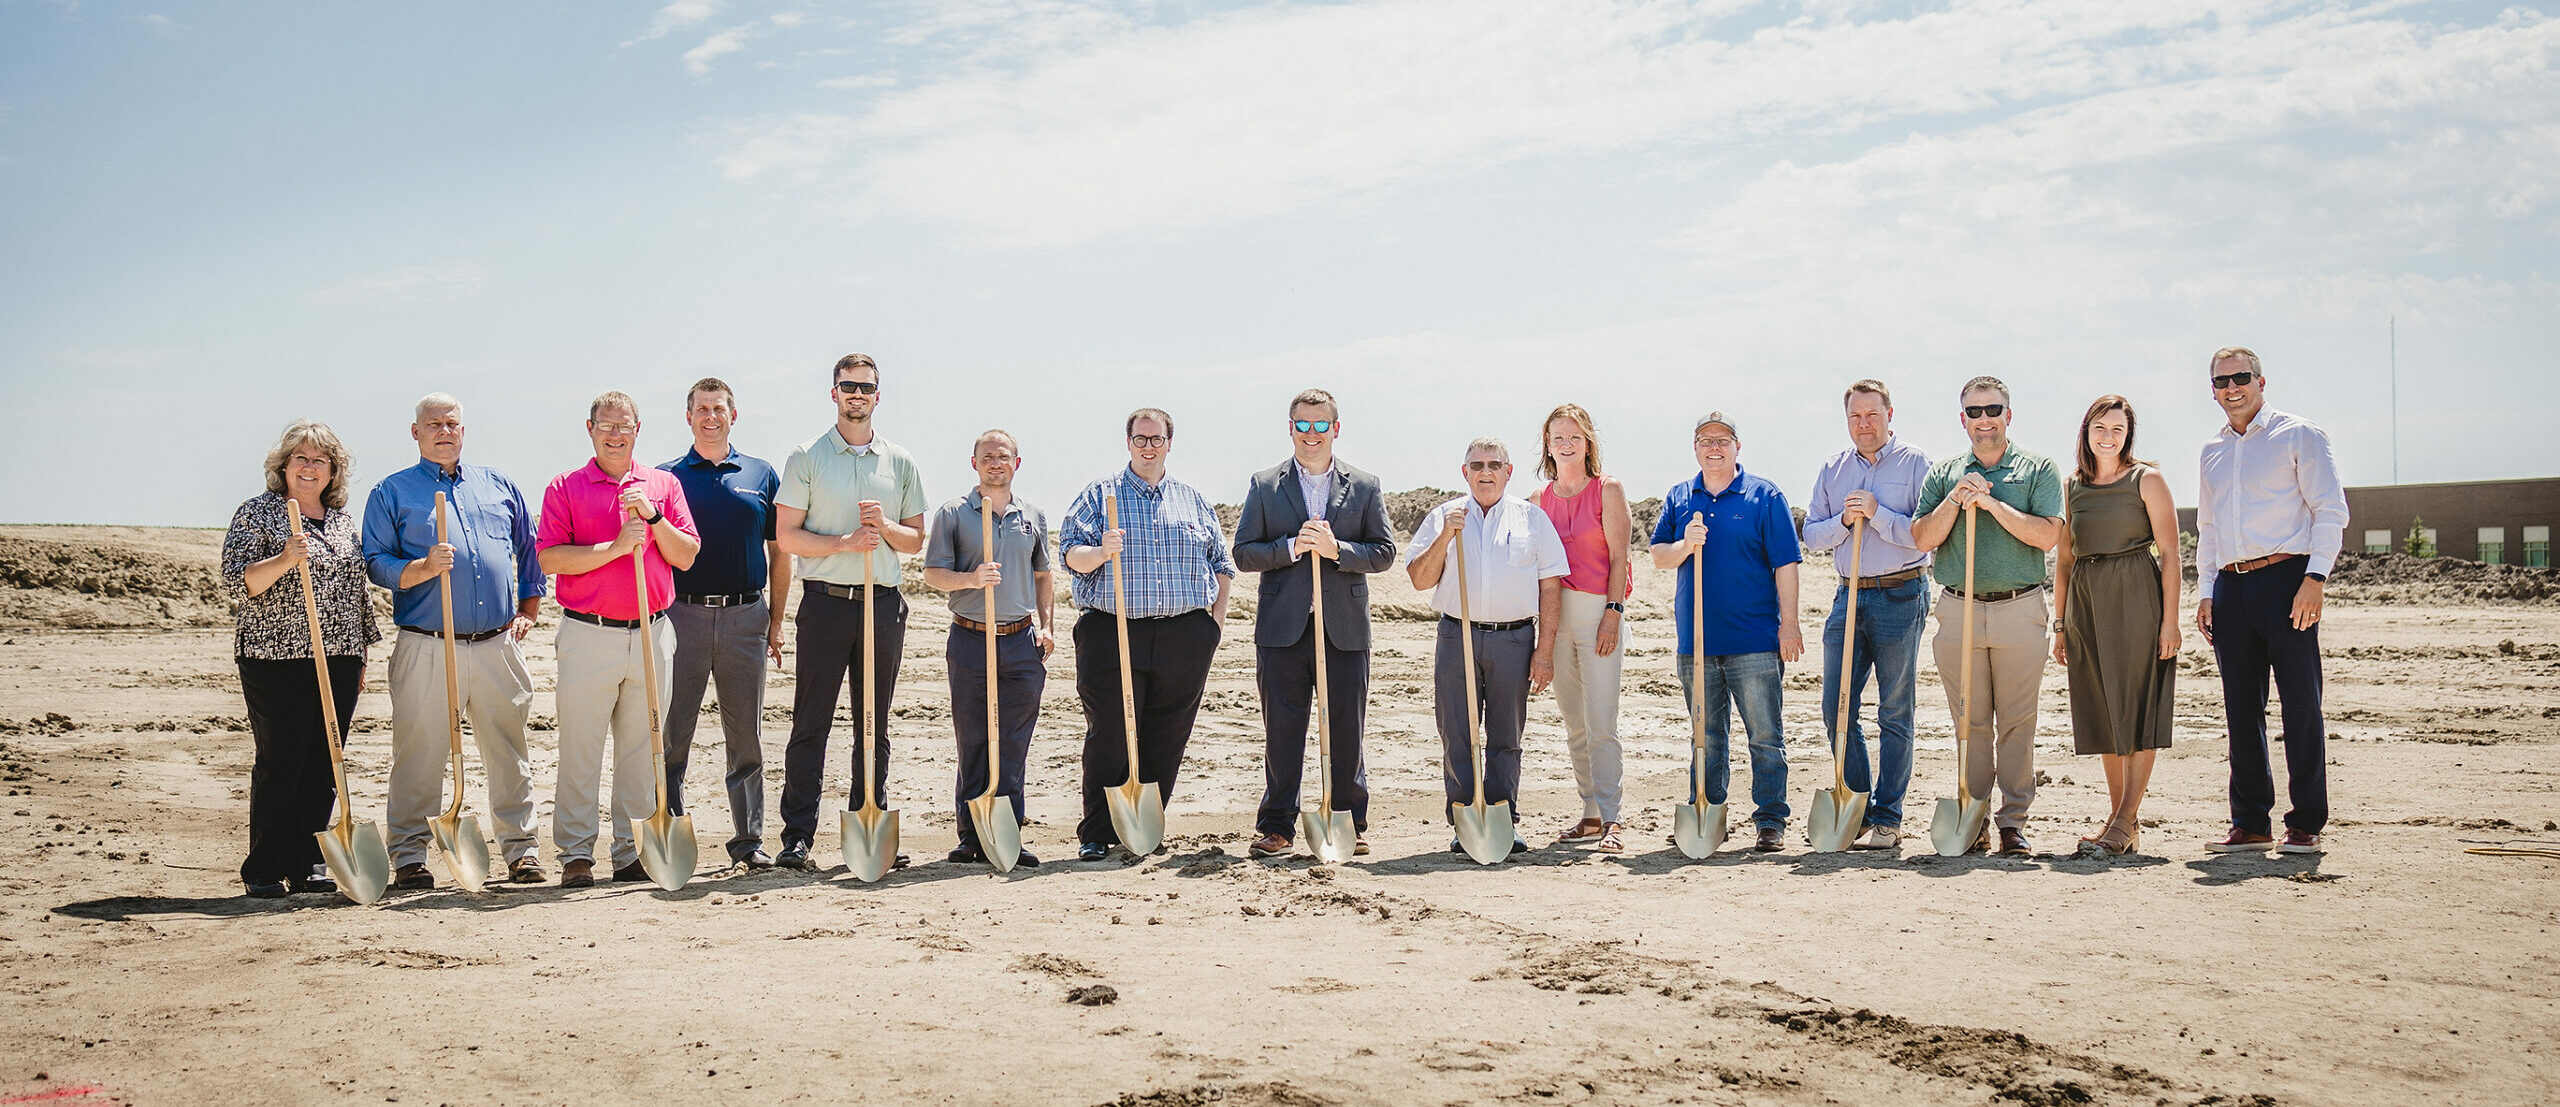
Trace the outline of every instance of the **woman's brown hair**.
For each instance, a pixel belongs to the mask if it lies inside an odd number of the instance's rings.
[[[2096,418],[2108,412],[2120,410],[2124,413],[2127,425],[2125,438],[2119,456],[2120,464],[2128,469],[2149,463],[2138,458],[2134,455],[2136,422],[2136,414],[2128,399],[2120,395],[2110,394],[2099,397],[2090,405],[2081,423],[2077,445],[2077,477],[2084,486],[2096,483],[2097,460],[2089,442],[2090,428]]]

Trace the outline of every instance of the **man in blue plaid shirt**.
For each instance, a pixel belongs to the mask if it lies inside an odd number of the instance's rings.
[[[1124,426],[1129,466],[1086,487],[1072,502],[1061,523],[1060,551],[1073,576],[1072,602],[1083,611],[1072,632],[1077,654],[1077,692],[1087,718],[1078,859],[1100,861],[1119,840],[1108,815],[1104,791],[1129,779],[1110,561],[1119,556],[1129,635],[1130,676],[1137,722],[1138,780],[1156,784],[1169,802],[1218,644],[1235,570],[1215,509],[1203,495],[1166,475],[1174,422],[1162,409],[1145,408],[1130,414]],[[1117,497],[1118,530],[1105,515],[1105,494]]]

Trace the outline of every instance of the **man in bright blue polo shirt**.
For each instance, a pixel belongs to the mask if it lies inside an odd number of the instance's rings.
[[[1798,615],[1798,567],[1802,555],[1791,509],[1776,484],[1741,471],[1739,437],[1731,416],[1712,411],[1693,426],[1693,446],[1701,474],[1670,488],[1650,543],[1655,567],[1679,570],[1675,601],[1679,677],[1694,711],[1703,711],[1706,748],[1700,769],[1709,802],[1725,803],[1729,780],[1728,728],[1731,708],[1739,706],[1748,737],[1758,852],[1780,850],[1788,814],[1781,697],[1784,664],[1802,656],[1803,638]],[[1702,639],[1696,638],[1693,558],[1701,558],[1709,600]]]
[[[511,882],[538,883],[545,879],[536,857],[526,724],[534,687],[518,644],[533,626],[547,583],[535,555],[531,504],[510,478],[494,469],[460,462],[465,429],[459,400],[438,392],[418,400],[411,430],[422,460],[387,476],[369,493],[360,545],[374,583],[394,591],[394,621],[400,626],[387,677],[393,708],[393,750],[387,816],[395,888],[432,888],[435,880],[425,865],[430,819],[443,808],[449,737],[439,573],[451,571],[457,684],[486,771],[489,808]],[[446,542],[437,542],[435,496],[440,491],[449,499]]]
[[[764,803],[761,725],[768,662],[780,662],[784,610],[767,597],[788,591],[792,561],[776,540],[773,505],[780,476],[769,463],[733,449],[728,439],[738,415],[733,390],[719,378],[705,377],[688,390],[686,418],[695,442],[684,456],[658,466],[677,477],[703,545],[692,566],[674,571],[676,597],[668,612],[676,637],[665,739],[667,788],[673,810],[683,812],[683,784],[705,688],[716,681],[726,752],[725,783],[734,832],[726,847],[732,862],[752,868],[770,868],[773,860],[761,847]]]

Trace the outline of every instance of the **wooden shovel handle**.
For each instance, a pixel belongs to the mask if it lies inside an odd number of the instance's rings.
[[[1129,774],[1125,786],[1139,785],[1139,751],[1134,703],[1134,689],[1120,555],[1115,554],[1110,559],[1123,713]],[[1120,530],[1116,495],[1105,493],[1104,500],[1107,528],[1112,531]]]
[[[653,817],[666,815],[669,809],[657,687],[656,661],[651,632],[652,611],[650,606],[644,557],[655,538],[651,535],[632,551],[631,557],[634,573],[638,640],[643,660],[649,736],[652,758],[652,785],[656,799]]]
[[[990,586],[983,588],[985,636],[985,690],[988,737],[987,785],[984,795],[992,799],[997,794],[997,782],[1000,776],[998,647],[997,628],[998,620],[996,589]],[[982,561],[996,561],[992,507],[985,502],[983,490],[981,502]],[[1028,572],[1027,564],[1020,567],[1021,571]]]
[[[464,778],[464,758],[461,734],[461,712],[458,685],[458,664],[449,568],[438,573],[438,590],[442,620],[441,638],[447,690],[449,746],[455,796],[447,814],[458,814],[461,807]],[[438,490],[435,494],[436,544],[447,545],[447,493]]]
[[[1835,733],[1833,747],[1835,775],[1834,800],[1845,801],[1850,792],[1845,783],[1845,762],[1846,736],[1851,720],[1851,661],[1855,654],[1858,583],[1861,573],[1863,547],[1862,540],[1864,519],[1852,523],[1850,567],[1845,583],[1845,610],[1843,644],[1839,661],[1839,675]]]
[[[1315,650],[1314,679],[1316,740],[1321,781],[1319,810],[1331,812],[1329,758],[1330,734],[1326,652],[1327,644],[1321,583],[1323,558],[1310,549],[1306,556],[1310,567],[1312,606],[1312,636]]]
[[[1485,762],[1473,646],[1474,628],[1471,615],[1464,548],[1464,521],[1452,534],[1452,555],[1457,575],[1461,625],[1462,665],[1472,758],[1471,773],[1474,778],[1474,805],[1480,807],[1485,805]]]
[[[1957,733],[1958,791],[1960,803],[1970,803],[1969,780],[1965,758],[1969,738],[1974,660],[1972,643],[1975,618],[1975,565],[1977,506],[1968,503],[1965,507],[1965,577],[1963,595],[1962,626],[1960,634],[1960,681]]]
[[[337,714],[328,666],[321,619],[317,606],[310,562],[307,557],[295,570],[299,577],[326,736],[328,741],[340,813],[337,829],[342,836],[352,822],[351,800],[348,794]],[[299,544],[303,538],[301,514],[297,503],[288,496],[283,503],[288,517],[289,540]]]

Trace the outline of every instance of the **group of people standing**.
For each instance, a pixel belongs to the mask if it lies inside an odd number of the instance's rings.
[[[1461,495],[1423,515],[1400,560],[1379,479],[1333,456],[1343,422],[1334,396],[1311,388],[1289,401],[1290,459],[1253,475],[1231,545],[1211,501],[1168,473],[1174,417],[1143,407],[1124,420],[1127,465],[1083,488],[1056,522],[1014,492],[1020,445],[1000,428],[971,443],[972,489],[934,506],[912,455],[877,434],[882,374],[868,355],[847,354],[829,375],[834,424],[775,467],[729,445],[739,406],[729,384],[705,377],[685,393],[692,448],[656,468],[637,463],[638,401],[609,391],[589,405],[590,461],[545,485],[539,508],[502,472],[462,462],[463,404],[440,392],[419,400],[411,429],[420,460],[377,483],[359,516],[348,508],[348,454],[326,424],[292,423],[266,459],[267,491],[240,506],[223,547],[222,578],[239,613],[235,649],[257,750],[244,881],[254,896],[330,890],[313,837],[335,799],[311,640],[292,572],[309,573],[340,731],[350,723],[367,652],[381,637],[367,583],[391,590],[393,743],[387,835],[394,888],[432,888],[427,823],[444,805],[448,628],[456,644],[452,685],[478,745],[506,880],[542,884],[526,731],[534,687],[521,645],[548,594],[560,605],[553,831],[562,887],[592,886],[603,836],[615,881],[645,881],[632,833],[656,802],[645,696],[667,706],[665,789],[677,813],[704,693],[717,688],[735,865],[810,869],[837,694],[889,718],[905,642],[902,554],[922,554],[922,584],[951,595],[946,655],[957,753],[955,863],[983,862],[966,801],[993,788],[1017,815],[1055,631],[1055,566],[1071,573],[1077,694],[1086,716],[1078,858],[1099,861],[1118,844],[1104,792],[1133,777],[1172,796],[1240,570],[1259,574],[1253,633],[1266,739],[1266,786],[1253,823],[1253,856],[1291,853],[1319,666],[1325,675],[1329,794],[1367,854],[1368,788],[1362,749],[1370,654],[1368,576],[1400,563],[1439,614],[1433,684],[1448,798],[1475,796],[1479,715],[1484,799],[1515,803],[1529,697],[1554,686],[1582,811],[1559,840],[1625,850],[1618,708],[1635,527],[1625,487],[1602,468],[1600,433],[1583,407],[1559,405],[1542,424],[1536,500],[1513,496],[1509,447],[1488,436],[1465,447]],[[1713,411],[1692,428],[1697,474],[1669,489],[1645,553],[1676,577],[1677,673],[1707,737],[1694,784],[1724,803],[1733,713],[1748,737],[1756,850],[1781,850],[1789,817],[1781,707],[1783,668],[1802,657],[1798,569],[1805,550],[1853,552],[1823,634],[1825,728],[1840,726],[1838,682],[1849,681],[1845,777],[1871,797],[1858,848],[1897,848],[1911,767],[1918,640],[1937,588],[1936,661],[1967,743],[1968,792],[1999,799],[1979,849],[2026,855],[2037,697],[2048,652],[2068,669],[2076,749],[2105,757],[2112,809],[2086,850],[2134,850],[2153,756],[2171,740],[2181,577],[2174,509],[2161,474],[2135,456],[2132,404],[2108,395],[2087,409],[2071,474],[2011,443],[2008,388],[1984,376],[1959,391],[1968,452],[1935,462],[1894,435],[1892,395],[1880,381],[1857,381],[1842,397],[1851,446],[1822,465],[1801,528],[1777,485],[1742,468],[1738,420]],[[2323,581],[2339,550],[2346,512],[2325,433],[2266,406],[2257,355],[2235,346],[2211,357],[2212,391],[2228,422],[2203,453],[2197,624],[2220,658],[2231,739],[2231,830],[2213,849],[2317,852],[2326,814],[2317,632]],[[766,853],[762,716],[769,668],[783,661],[786,621],[797,628],[777,853]],[[2292,806],[2277,842],[2264,715],[2270,675],[2281,693]],[[855,751],[852,802],[881,794],[891,751],[885,724],[868,759]],[[991,763],[984,642],[992,630],[999,713]],[[599,827],[607,741],[613,749],[613,828]],[[1872,764],[1858,714],[1872,684],[1878,725]],[[1842,615],[1856,590],[1855,641]]]

